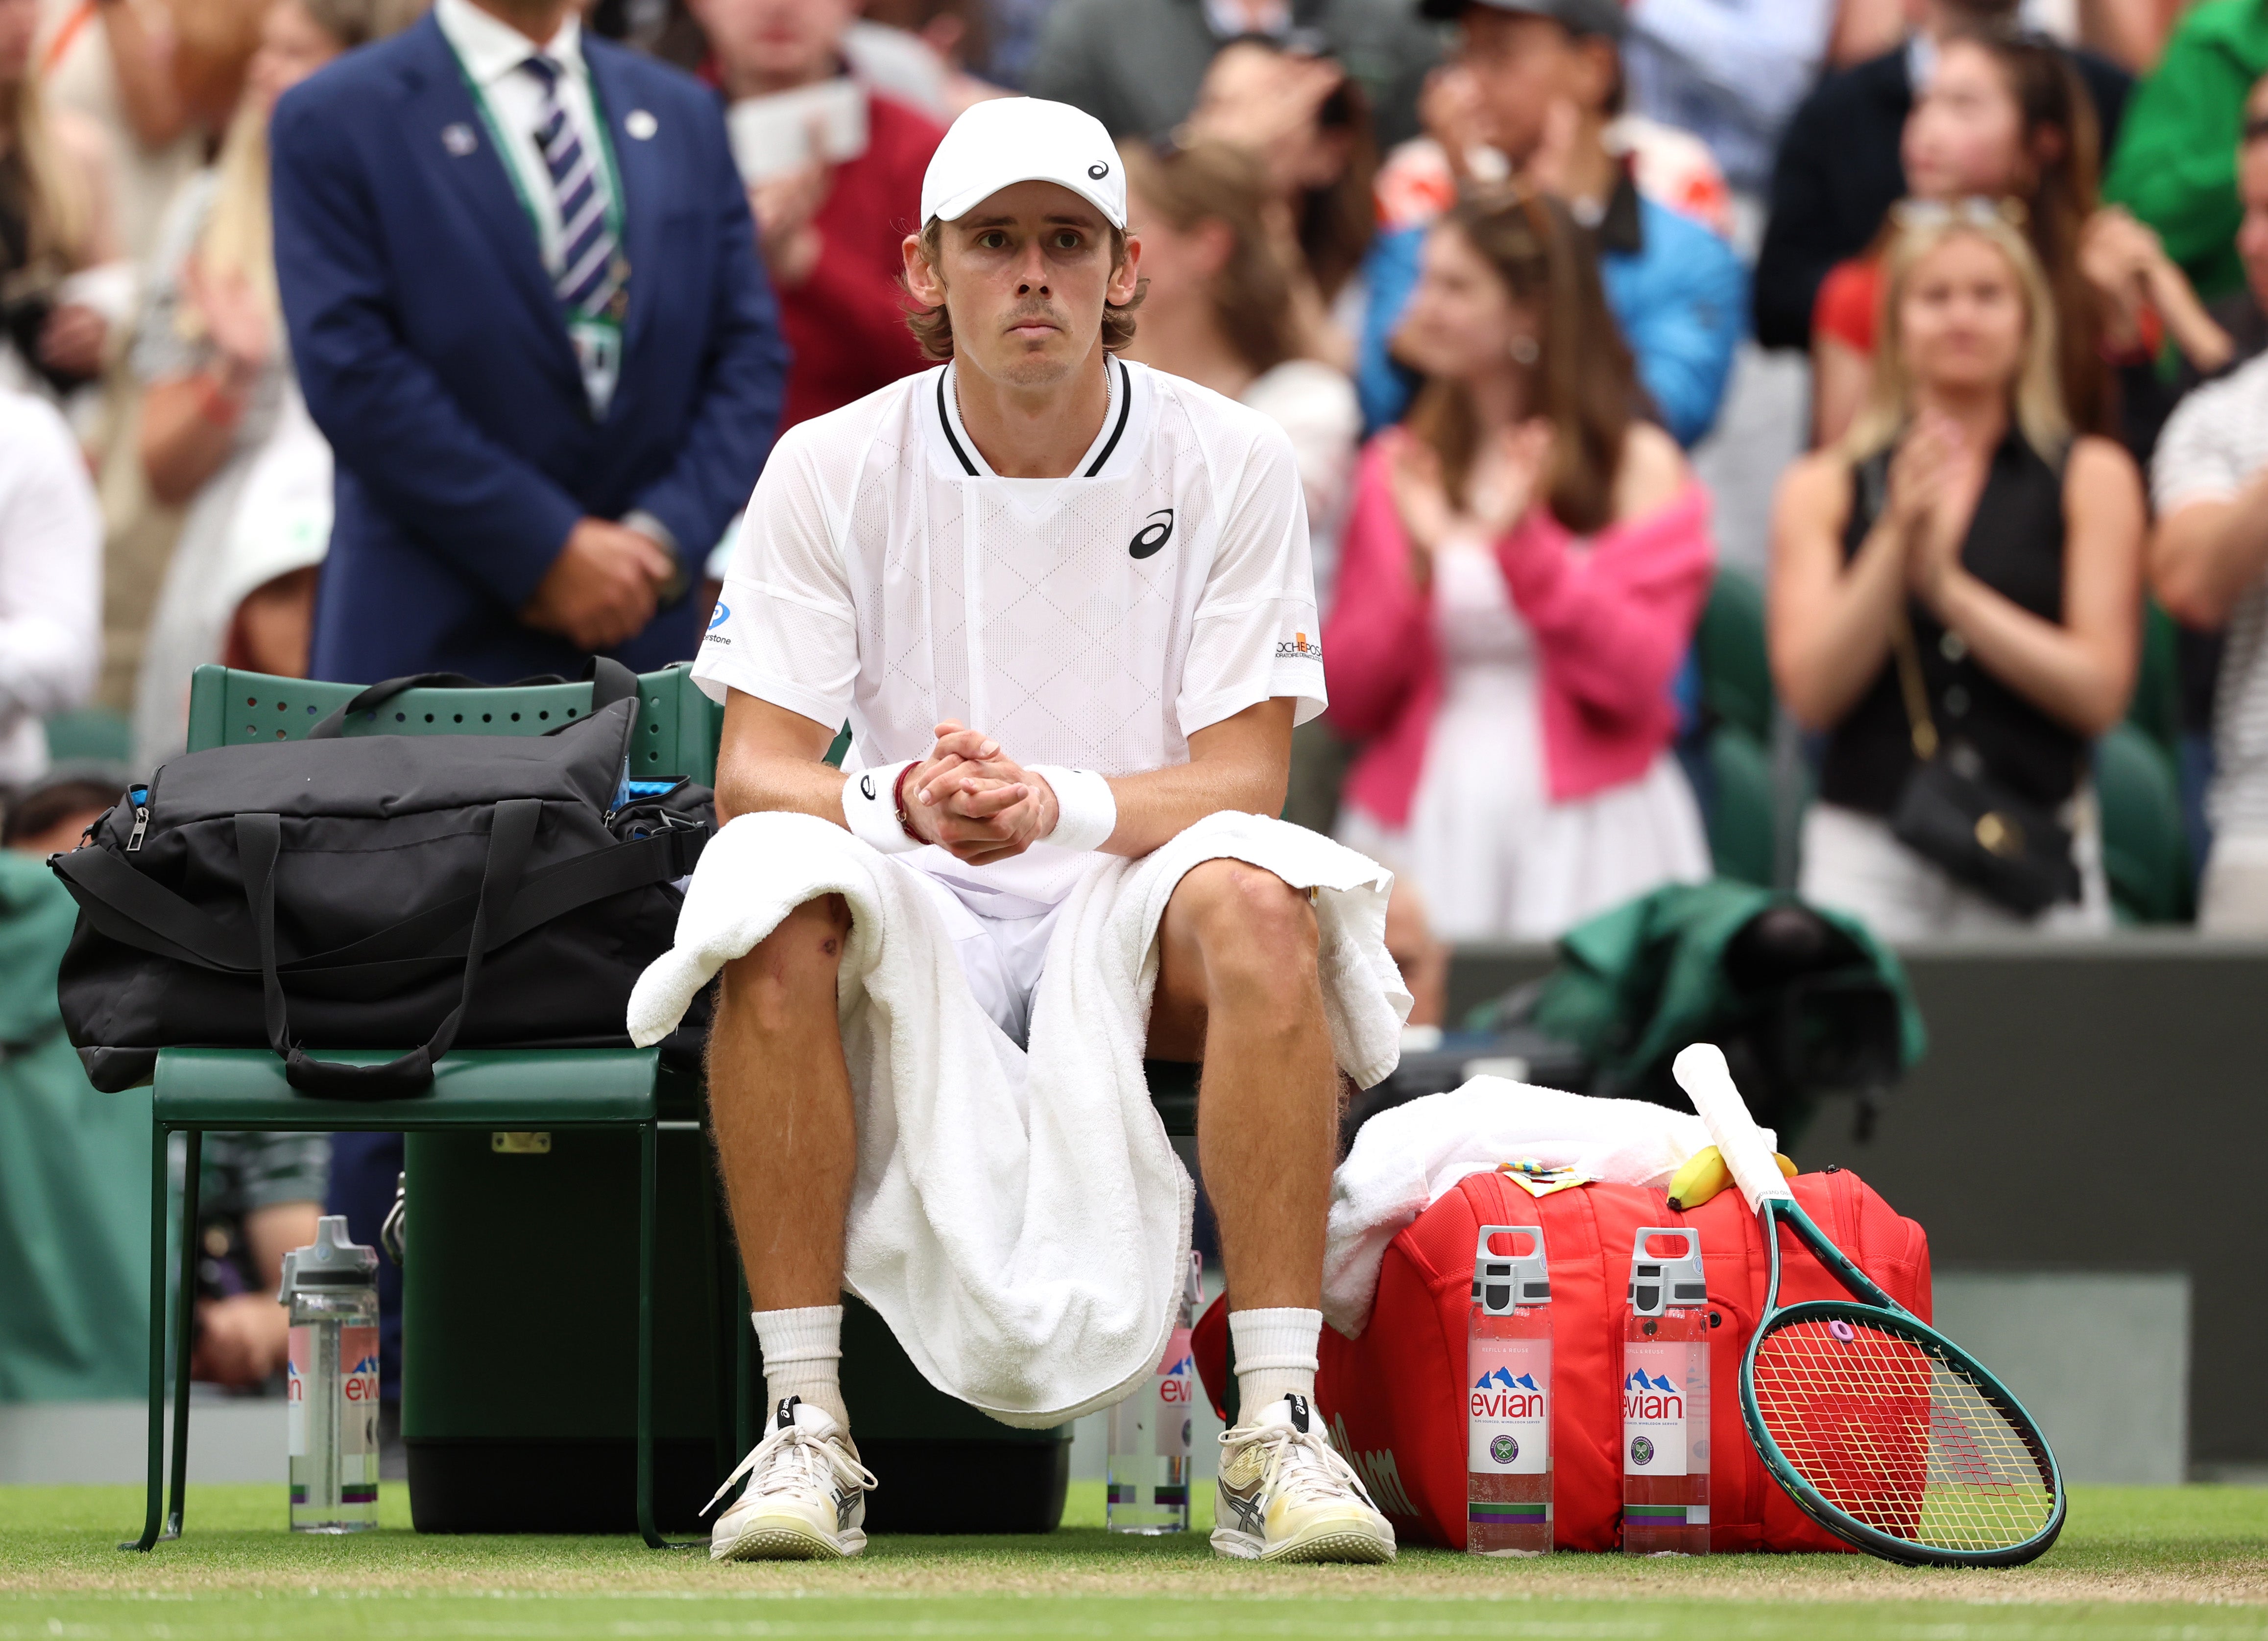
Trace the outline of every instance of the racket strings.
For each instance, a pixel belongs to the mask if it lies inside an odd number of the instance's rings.
[[[1933,1549],[1977,1552],[2027,1543],[2048,1526],[2056,1505],[2049,1470],[2034,1440],[1944,1348],[1860,1319],[1812,1316],[1773,1329],[1756,1350],[1753,1385],[1757,1413],[1786,1461],[1834,1509],[1879,1532]]]

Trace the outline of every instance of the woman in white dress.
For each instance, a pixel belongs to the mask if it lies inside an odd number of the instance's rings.
[[[1423,893],[1438,934],[1454,940],[1550,939],[1588,916],[1667,882],[1704,879],[1711,864],[1700,813],[1669,749],[1676,718],[1668,689],[1702,610],[1714,564],[1708,498],[1669,437],[1638,414],[1643,401],[1584,234],[1558,202],[1531,195],[1462,205],[1432,231],[1397,350],[1428,378],[1405,425],[1380,435],[1365,453],[1344,534],[1337,592],[1322,634],[1334,722],[1367,742],[1349,778],[1337,835],[1402,873]]]

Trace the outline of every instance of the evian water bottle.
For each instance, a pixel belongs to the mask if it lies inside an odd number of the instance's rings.
[[[1138,1390],[1109,1410],[1106,1524],[1110,1531],[1149,1534],[1189,1531],[1190,1523],[1189,1480],[1193,1414],[1197,1389],[1192,1347],[1192,1330],[1197,1307],[1202,1299],[1202,1256],[1193,1251],[1168,1345],[1147,1387]]]
[[[379,1365],[376,1250],[350,1242],[344,1216],[321,1218],[314,1245],[285,1253],[278,1300],[290,1309],[287,1397],[291,1527],[296,1532],[346,1533],[378,1526]]]
[[[1542,1230],[1535,1226],[1484,1226],[1478,1232],[1465,1374],[1469,1383],[1468,1417],[1468,1551],[1484,1555],[1521,1556],[1546,1553],[1552,1544],[1552,1468],[1550,1441],[1551,1342],[1549,1269]],[[1526,1254],[1499,1255],[1491,1245],[1496,1238],[1532,1242]]]
[[[1633,1249],[1623,1366],[1624,1433],[1624,1549],[1633,1554],[1707,1554],[1709,1548],[1710,1449],[1710,1314],[1698,1233],[1683,1227],[1638,1231]],[[1676,1242],[1678,1252],[1663,1258],[1653,1245]]]

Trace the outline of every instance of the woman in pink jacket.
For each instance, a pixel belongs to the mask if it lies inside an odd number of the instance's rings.
[[[1349,777],[1338,835],[1394,867],[1423,894],[1439,933],[1456,939],[1552,938],[1588,916],[1668,881],[1706,878],[1711,860],[1697,804],[1669,750],[1676,718],[1668,689],[1702,609],[1714,564],[1708,498],[1669,437],[1641,416],[1642,394],[1604,298],[1587,237],[1557,201],[1535,195],[1465,204],[1432,230],[1395,351],[1428,378],[1404,426],[1381,434],[1366,452],[1343,541],[1341,578],[1322,637],[1336,725],[1368,743]]]

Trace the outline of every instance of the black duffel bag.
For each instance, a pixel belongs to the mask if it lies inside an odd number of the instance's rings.
[[[469,681],[431,674],[372,686],[298,741],[220,747],[176,757],[97,824],[87,844],[50,860],[81,909],[60,973],[60,1004],[69,1034],[96,1087],[111,1092],[148,1080],[161,1047],[269,1048],[283,1059],[294,1088],[330,1098],[386,1099],[422,1093],[450,1047],[626,1047],[625,1007],[637,976],[671,944],[685,876],[714,828],[712,794],[690,782],[629,782],[627,760],[637,714],[636,678],[615,662],[600,663],[590,716],[541,737],[373,735],[341,740],[343,722],[409,688]],[[311,1059],[307,1049],[408,1049],[384,1064],[356,1066]]]

